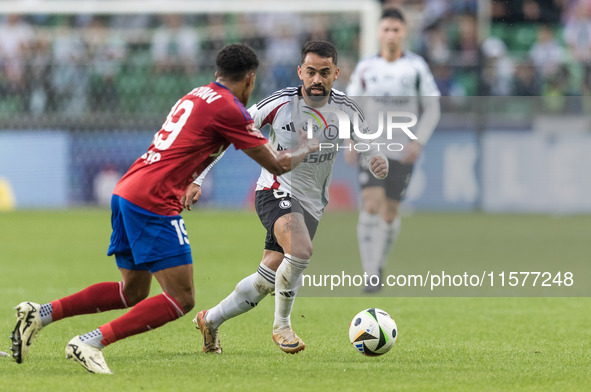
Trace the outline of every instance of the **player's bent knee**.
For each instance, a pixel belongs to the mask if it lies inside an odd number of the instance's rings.
[[[371,214],[376,214],[380,213],[381,209],[381,203],[379,199],[371,197],[368,197],[364,199],[363,204],[363,210],[368,213]]]
[[[313,252],[313,246],[311,241],[307,241],[307,242],[302,243],[295,247],[292,247],[292,251],[291,254],[296,257],[306,260],[310,260],[312,256]]]
[[[130,307],[135,305],[148,297],[150,290],[149,288],[145,289],[146,288],[126,288],[122,289],[129,307]]]
[[[380,210],[379,208],[379,204],[375,203],[365,203],[364,207],[364,211],[370,214],[375,215],[373,214],[378,214]]]
[[[387,224],[391,224],[395,221],[396,217],[395,214],[394,216],[384,216],[383,219]]]
[[[182,307],[185,314],[189,312],[193,309],[195,305],[195,301],[194,296],[183,296],[182,300],[181,298],[177,299],[177,300]]]

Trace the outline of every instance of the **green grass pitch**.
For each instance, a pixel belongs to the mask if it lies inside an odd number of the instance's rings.
[[[241,278],[255,271],[261,257],[264,231],[253,211],[211,211],[198,209],[184,215],[192,244],[195,267],[196,310],[162,328],[118,342],[105,349],[105,357],[115,376],[93,376],[63,357],[65,345],[74,335],[90,331],[122,313],[115,311],[67,319],[43,329],[24,364],[18,365],[8,358],[0,358],[0,391],[279,391],[588,391],[591,378],[591,300],[587,297],[439,297],[363,296],[352,290],[350,297],[324,297],[302,296],[296,300],[292,320],[295,329],[307,344],[306,350],[294,356],[282,354],[271,340],[273,297],[266,298],[256,309],[221,326],[221,340],[224,352],[220,357],[201,353],[201,340],[191,321],[196,311],[213,306],[230,292]],[[13,306],[24,300],[46,302],[73,293],[95,282],[120,280],[113,259],[105,256],[110,230],[110,213],[106,210],[85,209],[62,211],[20,211],[0,214],[0,350],[8,352],[10,332],[15,323]],[[480,268],[510,268],[515,261],[529,260],[534,264],[559,268],[562,262],[585,263],[589,262],[591,216],[555,217],[543,216],[419,213],[405,219],[402,232],[387,273],[406,268],[464,268],[478,259]],[[374,358],[359,355],[348,342],[348,324],[355,314],[366,307],[379,307],[391,313],[399,326],[399,337],[391,353]],[[334,213],[321,222],[315,243],[316,251],[312,262],[320,266],[331,255],[357,265],[354,236],[355,213]],[[330,237],[335,227],[350,227],[348,242]],[[159,293],[159,286],[154,280],[152,292]]]

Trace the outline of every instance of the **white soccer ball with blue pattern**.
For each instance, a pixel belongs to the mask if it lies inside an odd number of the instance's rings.
[[[369,308],[358,313],[351,322],[349,330],[349,337],[352,344],[360,353],[369,356],[376,356],[383,355],[392,349],[397,337],[397,326],[393,318],[386,312],[377,308]]]

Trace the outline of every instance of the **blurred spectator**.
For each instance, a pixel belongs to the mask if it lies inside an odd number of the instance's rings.
[[[517,64],[513,82],[513,95],[518,96],[539,96],[541,93],[541,86],[539,78],[536,72],[535,67],[530,61],[525,61]]]
[[[207,18],[207,29],[202,47],[206,51],[206,55],[204,57],[208,62],[207,67],[213,67],[215,64],[214,60],[217,52],[225,45],[228,39],[227,23],[226,23],[224,15],[218,14],[210,14]]]
[[[431,67],[435,82],[440,91],[442,96],[459,97],[463,97],[467,95],[466,89],[454,74],[454,69],[448,65],[442,64],[433,64]],[[449,109],[451,105],[460,104],[464,101],[455,99],[448,100],[446,99],[441,101],[442,108]]]
[[[29,111],[34,115],[39,115],[44,113],[49,110],[55,110],[55,99],[51,82],[52,60],[51,42],[49,38],[44,36],[38,36],[33,42],[26,70],[27,89],[29,98],[28,107]]]
[[[487,95],[506,96],[512,94],[512,89],[511,85],[514,69],[514,64],[507,51],[507,48],[503,41],[498,38],[490,37],[483,42],[482,49],[483,58],[482,69],[482,95]]]
[[[329,16],[324,14],[320,14],[318,15],[313,15],[308,23],[308,28],[306,29],[305,36],[302,40],[302,42],[306,42],[312,40],[320,40],[332,42],[334,43],[330,31],[331,25]]]
[[[123,14],[112,15],[109,22],[110,29],[124,31],[125,35],[125,39],[127,46],[130,50],[136,47],[144,47],[146,39],[146,31],[150,29],[152,21],[156,18],[152,15],[144,14],[133,15]]]
[[[443,64],[448,62],[451,56],[450,46],[448,41],[448,37],[441,23],[435,23],[424,30],[420,52],[429,64]]]
[[[563,48],[555,38],[553,30],[547,25],[542,25],[539,29],[536,43],[532,47],[530,50],[529,55],[538,72],[542,77],[546,77],[557,72],[559,65],[564,62],[565,58]]]
[[[591,65],[591,2],[584,0],[578,0],[573,9],[575,11],[570,14],[564,29],[564,40],[574,59],[588,66]]]
[[[126,54],[126,43],[116,34],[111,33],[102,17],[95,17],[87,31],[86,40],[92,61],[92,65],[90,91],[90,102],[93,110],[114,112],[118,106],[119,101],[116,84],[116,78]]]
[[[478,33],[476,17],[470,14],[460,15],[458,22],[458,35],[456,40],[452,44],[452,49],[457,52],[456,61],[459,61],[459,65],[468,66],[476,66],[478,63]]]
[[[567,66],[561,66],[557,72],[549,77],[543,88],[544,104],[544,111],[551,113],[564,113],[567,101],[565,97],[569,94],[568,88],[570,75]]]
[[[239,16],[238,28],[239,30],[239,34],[242,43],[249,45],[255,52],[260,53],[264,50],[265,46],[265,39],[262,34],[260,29],[258,29],[255,18],[251,15],[247,14],[243,14]]]
[[[523,0],[522,11],[524,21],[527,21],[541,23],[557,23],[560,19],[561,3],[555,0]]]
[[[22,19],[20,15],[11,14],[6,16],[0,25],[0,74],[4,82],[4,86],[0,85],[0,90],[5,90],[8,94],[23,98],[25,90],[25,72],[27,57],[34,39],[33,29],[29,24]]]
[[[497,0],[492,0],[491,10],[493,22],[514,23],[519,23],[523,22],[530,23],[557,23],[560,19],[561,11],[564,0],[523,0],[519,1]]]
[[[88,104],[87,93],[89,82],[89,64],[90,58],[87,47],[79,30],[69,28],[66,24],[56,28],[56,33],[53,45],[53,58],[52,87],[55,92],[58,109],[64,113],[71,116],[79,115],[87,111]]]
[[[294,25],[293,21],[299,19],[299,16],[286,14],[287,15],[277,16],[267,18],[267,28],[269,32],[266,37],[266,47],[264,55],[265,70],[267,75],[262,82],[263,86],[261,90],[265,93],[269,93],[288,86],[300,84],[295,67],[300,64],[301,40],[301,30],[303,23],[298,25]],[[299,20],[300,23],[304,21]]]
[[[450,0],[450,12],[454,14],[471,14],[476,15],[478,8],[478,0]]]
[[[183,72],[187,74],[194,74],[197,70],[197,62],[199,47],[199,38],[195,29],[185,24],[183,16],[179,15],[164,15],[162,19],[163,24],[157,28],[153,35],[151,48],[152,56],[157,72]]]
[[[121,14],[111,16],[110,27],[114,29],[126,29],[145,30],[149,28],[150,24],[151,16],[147,14],[139,14],[133,15]]]
[[[431,26],[438,22],[447,15],[449,7],[449,2],[446,0],[427,0],[424,2],[423,15],[423,23],[427,26]]]

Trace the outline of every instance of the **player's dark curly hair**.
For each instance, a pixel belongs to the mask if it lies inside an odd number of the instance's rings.
[[[338,56],[337,49],[332,43],[325,41],[309,41],[304,44],[301,53],[301,63],[303,63],[305,58],[308,53],[313,53],[321,57],[326,58],[331,58],[336,66],[337,64]]]
[[[255,52],[246,44],[232,44],[226,46],[219,51],[216,58],[217,72],[218,76],[226,78],[234,82],[242,80],[247,73],[256,70],[259,64],[259,61]]]
[[[405,24],[406,20],[404,15],[399,9],[395,8],[387,8],[383,10],[380,20],[388,18],[394,19],[399,21]]]

